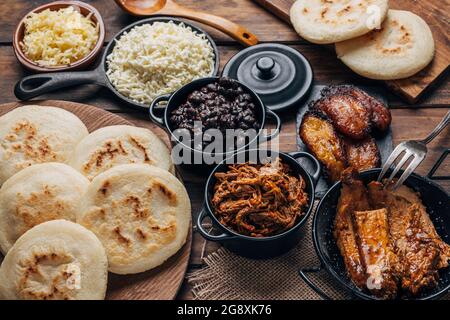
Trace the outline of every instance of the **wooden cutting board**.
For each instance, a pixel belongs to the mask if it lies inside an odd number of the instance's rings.
[[[385,81],[388,87],[411,103],[417,102],[424,93],[435,85],[441,78],[445,77],[449,69],[450,61],[450,51],[448,35],[448,27],[450,18],[449,1],[447,0],[424,1],[406,0],[390,0],[390,8],[395,9],[408,10],[422,17],[429,25],[433,33],[436,45],[436,53],[433,62],[423,70],[417,74],[409,78],[400,80]],[[289,12],[291,7],[295,0],[253,0],[286,22],[290,24]]]
[[[113,300],[174,300],[185,277],[190,255],[192,238],[192,224],[186,243],[178,253],[172,257],[161,266],[150,271],[134,275],[121,275],[109,274],[109,278],[106,299]],[[0,116],[20,106],[28,104],[39,105],[52,106],[61,108],[71,112],[80,118],[91,132],[100,128],[113,125],[133,125],[132,123],[124,119],[119,116],[93,106],[66,101],[50,100],[44,101],[34,101],[27,103],[14,102],[0,105]],[[3,258],[0,253],[0,263]]]

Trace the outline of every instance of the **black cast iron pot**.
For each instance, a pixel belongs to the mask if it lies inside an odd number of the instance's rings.
[[[341,182],[338,182],[329,189],[320,202],[313,220],[312,232],[313,242],[318,256],[321,262],[321,266],[314,268],[300,270],[300,275],[307,284],[325,299],[331,299],[326,293],[313,283],[307,275],[312,272],[315,273],[324,270],[331,274],[338,284],[339,284],[349,293],[356,298],[368,300],[378,300],[378,298],[365,291],[360,290],[351,280],[348,276],[340,253],[333,235],[334,222],[338,200],[340,196]],[[438,233],[445,242],[450,243],[450,196],[445,190],[428,178],[422,177],[413,173],[406,181],[405,184],[419,193],[421,198]],[[440,278],[437,287],[423,292],[415,298],[421,300],[434,299],[448,292],[450,288],[450,267],[439,271]],[[381,169],[377,168],[361,173],[361,177],[364,182],[368,183],[377,179]],[[428,177],[437,169],[433,168]]]
[[[198,79],[184,86],[174,93],[157,97],[150,106],[149,111],[151,120],[168,132],[171,138],[171,142],[176,155],[179,149],[189,159],[188,163],[175,163],[196,171],[197,173],[205,175],[209,174],[214,167],[222,161],[230,157],[237,151],[248,150],[252,148],[257,148],[258,144],[270,140],[278,135],[281,129],[281,119],[272,111],[267,109],[257,94],[252,90],[243,84],[238,82],[241,87],[251,96],[256,108],[257,121],[260,123],[260,127],[255,137],[250,141],[236,150],[215,153],[213,158],[210,157],[211,154],[194,148],[180,141],[174,132],[177,129],[172,126],[169,121],[172,111],[187,101],[187,97],[193,92],[211,83],[218,81],[219,77],[209,77]],[[264,135],[263,131],[267,118],[273,118],[276,122],[276,129],[268,135]],[[165,103],[164,107],[158,108],[160,103]],[[204,160],[208,158],[213,161]],[[180,149],[175,147],[180,145]]]
[[[304,152],[285,153],[258,149],[260,150],[251,150],[237,153],[231,158],[224,161],[215,168],[207,181],[205,189],[205,199],[204,206],[197,219],[197,229],[203,237],[208,240],[218,242],[235,253],[246,257],[258,259],[275,257],[284,253],[296,246],[305,233],[304,226],[312,210],[315,194],[315,186],[320,176],[321,171],[321,167],[318,161],[311,154]],[[213,189],[216,182],[215,173],[220,172],[227,172],[229,164],[236,163],[236,158],[245,154],[245,160],[240,162],[248,161],[250,155],[257,155],[254,162],[262,163],[261,162],[280,157],[282,161],[290,166],[292,173],[302,177],[306,184],[306,191],[308,195],[308,204],[304,211],[305,212],[292,228],[278,235],[268,237],[258,238],[242,235],[232,230],[221,224],[215,216],[211,202],[214,193]],[[210,234],[202,225],[203,221],[206,217],[210,218],[216,228],[220,230],[221,234],[217,235]],[[313,162],[314,168],[314,174],[309,173],[295,160],[301,158],[306,158]]]

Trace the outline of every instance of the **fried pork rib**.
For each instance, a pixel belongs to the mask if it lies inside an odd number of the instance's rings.
[[[397,257],[394,253],[389,238],[388,214],[386,209],[377,209],[379,210],[361,211],[354,211],[353,214],[354,223],[357,231],[357,241],[362,263],[363,263],[367,278],[366,283],[367,289],[377,296],[384,298],[394,298],[397,293],[397,276],[395,270],[397,263]]]
[[[381,158],[379,150],[377,145],[375,139],[369,136],[365,139],[360,141],[356,141],[349,139],[344,139],[344,143],[347,160],[349,166],[354,168],[360,172],[366,170],[379,167],[381,163]]]
[[[414,191],[403,185],[394,192],[384,189],[382,184],[378,182],[371,182],[368,186],[370,201],[373,207],[379,208],[384,207],[388,209],[388,215],[390,226],[390,235],[395,251],[401,262],[399,266],[401,274],[401,286],[404,291],[411,295],[416,295],[424,289],[434,287],[437,283],[439,269],[447,267],[450,259],[450,246],[443,241],[438,235],[430,218],[418,195]]]
[[[300,137],[307,147],[318,160],[324,165],[325,173],[331,181],[335,181],[339,180],[342,172],[347,166],[345,151],[343,143],[330,121],[326,119],[326,117],[314,112],[307,112],[304,116],[300,128]]]
[[[356,240],[355,230],[352,221],[352,215],[354,211],[361,211],[369,209],[369,205],[366,188],[362,182],[357,179],[356,172],[352,169],[346,169],[343,174],[341,194],[338,203],[334,229],[334,236],[337,242],[338,247],[344,260],[344,263],[351,279],[359,288],[365,288],[367,278]]]
[[[281,162],[280,157],[267,165],[245,164],[230,165],[228,171],[215,174],[217,181],[214,187],[214,195],[211,201],[213,205],[215,214],[221,223],[241,234],[256,237],[270,236],[281,233],[293,227],[299,217],[304,214],[303,209],[308,204],[308,198],[305,188],[305,182],[301,177],[292,175],[289,166]]]
[[[338,203],[334,229],[334,235],[348,273],[353,282],[360,288],[364,289],[381,298],[394,298],[400,292],[408,296],[415,296],[425,289],[436,286],[439,278],[438,269],[448,267],[450,259],[450,246],[439,237],[429,216],[417,193],[405,186],[401,186],[395,192],[385,187],[379,182],[370,182],[367,187],[359,179],[355,170],[348,169],[343,172],[341,194]]]

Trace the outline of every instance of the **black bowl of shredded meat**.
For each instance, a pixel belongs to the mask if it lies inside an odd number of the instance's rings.
[[[240,255],[252,258],[268,258],[280,255],[293,248],[300,240],[305,232],[301,229],[311,212],[315,194],[314,189],[320,173],[320,165],[312,155],[304,152],[296,152],[290,154],[260,149],[255,149],[236,153],[217,166],[210,175],[205,188],[205,201],[204,206],[197,220],[197,229],[203,237],[211,241],[217,241],[232,251]],[[301,158],[307,158],[314,164],[315,172],[310,175],[297,160]],[[220,232],[216,235],[209,233],[203,226],[203,221],[207,216],[211,219],[215,228]]]

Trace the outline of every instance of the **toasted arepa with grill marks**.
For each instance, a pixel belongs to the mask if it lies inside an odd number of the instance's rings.
[[[431,29],[423,19],[411,12],[398,10],[389,10],[387,18],[382,25],[381,30],[375,30],[363,36],[353,39],[341,42],[335,45],[337,54],[339,59],[356,73],[368,78],[380,80],[386,80],[401,79],[409,77],[415,74],[427,66],[433,59],[435,51],[435,45]]]
[[[76,212],[79,202],[85,194],[89,184],[89,180],[73,168],[67,165],[59,163],[46,163],[42,164],[37,164],[22,170],[7,180],[0,189],[0,250],[5,254],[13,245],[20,236],[33,227],[46,221],[62,219],[72,221],[76,221]]]
[[[0,117],[0,185],[4,183],[7,179],[19,171],[36,163],[55,162],[67,163],[75,147],[81,139],[88,135],[88,130],[81,120],[72,113],[60,108],[43,106],[30,105],[19,107]]]
[[[322,44],[329,44],[354,38],[365,34],[378,27],[385,18],[388,10],[388,0],[297,0],[290,9],[290,18],[293,25],[298,34],[305,39],[313,43]]]
[[[77,224],[66,220],[53,220],[39,225],[31,229],[20,237],[5,257],[0,269],[0,298],[12,300],[95,300],[104,299],[107,285],[107,256],[102,244],[92,232]]]
[[[99,174],[117,165],[126,164],[149,164],[174,173],[174,167],[171,158],[170,152],[164,142],[148,129],[124,125],[106,127],[96,130],[83,139],[77,146],[71,160],[71,165],[91,180]]]
[[[98,175],[92,181],[78,211],[77,222],[94,232],[103,244],[107,252],[110,272],[121,274],[131,274],[144,272],[160,265],[179,250],[185,242],[189,231],[191,214],[191,207],[189,197],[182,183],[173,175],[167,171],[156,167],[142,164],[130,164],[117,166]]]

